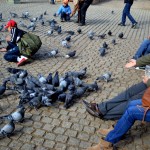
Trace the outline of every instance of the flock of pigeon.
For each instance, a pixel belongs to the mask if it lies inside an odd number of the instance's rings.
[[[12,75],[4,80],[2,85],[0,87],[0,95],[2,96],[5,92],[7,90],[12,90],[18,93],[19,95],[19,102],[17,107],[18,109],[14,112],[11,114],[3,116],[0,117],[0,119],[5,120],[9,120],[9,123],[4,126],[4,127],[0,129],[0,137],[8,137],[12,134],[15,129],[15,122],[22,122],[24,119],[25,113],[25,109],[26,111],[27,107],[33,108],[37,110],[41,107],[44,106],[48,107],[53,106],[55,106],[56,102],[63,102],[66,109],[73,105],[74,103],[78,101],[78,98],[80,98],[87,92],[96,91],[100,89],[96,81],[90,84],[86,83],[82,80],[86,77],[87,72],[87,68],[86,67],[79,71],[71,71],[67,72],[62,76],[61,77],[57,71],[53,77],[52,73],[51,73],[46,77],[45,77],[41,74],[39,74],[35,77],[27,72],[27,70],[12,68],[7,68],[7,71],[11,73]],[[111,73],[107,73],[97,78],[96,80],[103,80],[107,82],[112,80],[111,77]]]

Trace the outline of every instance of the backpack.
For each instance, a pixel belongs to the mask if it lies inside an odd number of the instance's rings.
[[[142,107],[145,109],[143,118],[142,122],[144,122],[144,119],[148,110],[150,109],[150,87],[148,88],[147,88],[143,95],[142,100]]]
[[[33,34],[28,32],[29,33],[25,33],[17,44],[18,44],[19,50],[21,54],[27,57],[30,57],[36,53],[40,48],[42,44],[41,40],[40,40],[39,36]]]

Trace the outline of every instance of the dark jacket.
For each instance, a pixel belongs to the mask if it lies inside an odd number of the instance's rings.
[[[134,4],[133,3],[134,0],[124,0],[124,3]]]
[[[15,45],[17,46],[17,41],[18,43],[20,39],[26,32],[20,29],[16,28],[12,28],[11,31],[11,40],[8,44],[7,49],[8,50],[12,48],[12,45],[16,46]]]

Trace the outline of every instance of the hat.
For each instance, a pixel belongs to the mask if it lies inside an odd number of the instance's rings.
[[[67,0],[63,0],[63,4],[66,4],[67,5],[69,1]]]
[[[11,21],[8,21],[5,27],[5,28],[12,27],[17,27],[17,23],[13,20],[9,20]]]

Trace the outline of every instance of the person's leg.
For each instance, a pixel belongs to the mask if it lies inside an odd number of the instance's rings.
[[[98,104],[98,108],[103,115],[103,118],[108,119],[114,119],[114,117],[117,118],[117,117],[120,118],[124,112],[129,102],[130,101],[134,99],[137,99],[142,98],[144,92],[147,88],[147,85],[142,82],[141,82],[137,84],[132,86],[123,92],[121,93],[117,96],[109,100]]]
[[[126,14],[129,19],[132,23],[132,24],[136,24],[137,23],[130,13],[130,10],[132,5],[128,3],[125,5],[127,6],[126,9]]]
[[[62,22],[63,21],[66,19],[66,15],[63,11],[60,16]]]
[[[122,14],[122,22],[121,20],[122,25],[125,25],[126,19],[126,17],[127,5],[125,4]]]
[[[19,57],[20,55],[20,54],[18,46],[15,47],[11,49],[4,55],[4,59],[10,62],[17,62],[18,55]]]
[[[141,55],[145,55],[149,53],[150,53],[150,40],[149,39],[145,39],[142,43],[133,57],[134,59],[138,59],[139,58],[143,56]]]
[[[70,15],[67,15],[66,13],[65,20],[66,21],[70,21]]]
[[[144,112],[144,108],[136,106],[142,104],[141,100],[136,100],[130,105],[129,105],[128,109],[126,111],[119,121],[117,123],[114,128],[114,130],[110,131],[107,135],[105,139],[107,141],[114,144],[118,142],[122,137],[132,126],[136,120],[143,120]],[[145,117],[145,121],[150,122],[150,111],[148,111]]]

